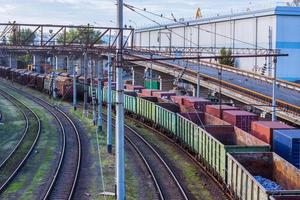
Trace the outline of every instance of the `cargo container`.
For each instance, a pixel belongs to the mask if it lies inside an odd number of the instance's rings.
[[[2,66],[0,66],[0,75],[2,78],[6,78],[6,67]]]
[[[273,151],[275,152],[282,157],[295,166],[299,169],[300,169],[300,129],[292,129],[288,130],[274,130],[273,135]]]
[[[253,152],[249,153],[232,153],[228,154],[228,167],[227,174],[228,172],[227,182],[228,186],[239,199],[264,200],[269,200],[272,195],[300,195],[300,170],[299,170],[278,155],[274,153],[270,152],[266,153],[256,153]],[[277,189],[270,184],[264,184],[256,177],[263,177],[263,178],[273,182],[281,189]]]
[[[158,102],[157,105],[163,108],[175,113],[179,113],[180,109],[179,105],[172,102],[173,103],[162,102]]]
[[[176,93],[172,92],[167,92],[159,91],[157,92],[153,92],[152,95],[159,98],[163,99],[167,99],[171,100],[171,97],[176,95]]]
[[[223,114],[223,111],[232,110],[239,110],[239,108],[227,105],[206,105],[205,112],[207,112],[207,113],[216,117],[218,117],[222,119],[223,117],[222,118]]]
[[[184,106],[181,106],[182,110],[182,112],[197,111],[201,112],[205,112],[205,109],[206,105],[210,105],[212,104],[209,100],[202,98],[193,97],[185,96],[182,100],[182,105]]]
[[[246,111],[232,110],[226,110],[228,111],[223,111],[223,120],[246,131],[250,133],[251,129],[251,122],[254,121],[258,121],[259,117],[256,115],[252,113]]]
[[[142,92],[142,89],[146,89],[142,86],[129,84],[125,84],[125,89],[129,91],[132,91],[140,93]]]
[[[284,124],[278,121],[253,121],[251,124],[251,134],[267,143],[272,145],[273,137],[273,132],[274,130],[289,129],[293,129],[294,127]]]
[[[27,85],[29,83],[30,75],[34,73],[31,71],[27,71],[25,72],[24,73],[22,77],[22,84]]]
[[[173,102],[178,104],[181,105],[183,104],[183,98],[187,96],[171,96],[171,99]]]
[[[145,99],[152,102],[158,102],[158,98],[156,97],[145,95],[141,93],[138,93],[138,97],[141,98]]]
[[[142,94],[148,96],[153,96],[153,92],[158,92],[161,90],[147,89],[142,89]]]
[[[133,97],[137,97],[138,96],[137,92],[133,91],[124,90],[124,95],[132,96]]]
[[[204,120],[204,113],[200,112],[187,112],[183,113],[179,113],[179,115],[185,118],[198,125],[199,125],[203,124]]]
[[[44,80],[47,75],[45,74],[39,74],[36,79],[36,87],[39,91],[43,91],[44,87]]]
[[[70,74],[66,72],[62,72],[61,74],[60,72],[60,76],[66,77],[70,77]]]
[[[70,99],[72,97],[73,93],[73,86],[72,79],[68,77],[58,76],[55,81],[56,81],[55,87],[56,85],[57,93],[58,97],[62,98],[63,100]]]
[[[44,77],[44,87],[43,87],[45,92],[48,93],[50,93],[51,81],[51,76],[52,75],[48,74]]]
[[[6,78],[11,80],[12,75],[11,70],[12,68],[7,67],[3,70],[5,70],[5,74],[4,78]]]
[[[26,71],[25,69],[17,69],[14,74],[15,74],[14,79],[14,81],[20,84],[23,84],[23,76]]]
[[[39,74],[40,73],[32,73],[29,75],[29,79],[27,84],[29,87],[36,88],[37,82],[37,78]]]
[[[145,80],[144,83],[145,88],[148,89],[152,89],[159,90],[160,88],[160,81],[154,80],[152,80],[152,82],[149,80]]]

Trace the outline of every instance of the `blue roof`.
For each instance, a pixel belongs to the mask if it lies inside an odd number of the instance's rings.
[[[288,129],[286,130],[274,130],[273,134],[274,132],[274,134],[278,133],[276,134],[281,134],[285,136],[293,139],[294,138],[300,138],[300,129]]]
[[[170,27],[180,27],[184,26],[191,25],[203,24],[213,22],[227,21],[235,19],[240,19],[256,17],[262,16],[279,15],[281,15],[300,16],[300,7],[276,6],[278,7],[276,7],[271,8],[258,10],[236,13],[237,14],[223,15],[214,17],[204,18],[197,20],[193,20],[181,22],[175,22],[163,24],[161,26],[157,25],[141,28],[136,30],[136,32],[141,32],[151,30],[165,29],[165,26]]]

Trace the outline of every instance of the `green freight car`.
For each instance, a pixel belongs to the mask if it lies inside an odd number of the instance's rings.
[[[206,164],[210,166],[211,170],[218,174],[225,182],[226,180],[227,170],[227,153],[238,152],[267,152],[270,150],[270,146],[262,141],[247,133],[241,130],[230,125],[228,126],[221,125],[209,126],[200,127],[189,120],[177,114],[177,131],[176,135],[180,138],[182,143],[187,146],[194,151],[201,160],[203,160]]]
[[[132,113],[137,113],[137,107],[136,109],[137,101],[136,103],[137,99],[137,98],[133,96],[125,95],[124,96],[124,106],[125,110],[126,110]]]
[[[136,105],[137,111],[137,115],[141,116],[143,118],[151,121],[154,122],[155,120],[156,114],[155,116],[156,109],[156,105],[155,103],[142,98],[137,98],[137,102],[136,100],[137,106]]]
[[[108,91],[106,87],[104,87],[103,90],[103,101],[106,102],[107,102],[107,95]],[[116,91],[112,90],[112,104],[115,104],[116,102]]]
[[[228,178],[227,183],[229,187],[236,195],[237,199],[266,200],[272,199],[273,194],[273,199],[279,199],[283,200],[294,199],[294,200],[299,199],[300,191],[300,170],[276,154],[271,152],[266,153],[236,153],[228,154]],[[275,181],[281,187],[274,189],[270,184],[261,184],[257,176],[265,178],[269,180]],[[294,198],[290,197],[295,194]],[[267,188],[264,187],[267,185]]]
[[[175,132],[176,134],[176,113],[170,111],[157,105],[155,105],[155,115],[154,120],[152,119],[156,124],[174,134]]]
[[[152,80],[152,83],[151,81],[146,79],[144,82],[144,87],[147,89],[154,89],[159,90],[160,88],[160,82],[156,80]]]

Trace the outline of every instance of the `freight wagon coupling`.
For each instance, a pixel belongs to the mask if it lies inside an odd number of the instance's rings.
[[[255,153],[228,153],[228,179],[227,181],[228,185],[234,192],[239,199],[268,200],[269,200],[272,195],[300,195],[300,170],[299,170],[291,164],[276,154],[271,152],[265,153]]]

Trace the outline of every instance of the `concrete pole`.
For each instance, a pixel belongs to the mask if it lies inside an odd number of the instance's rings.
[[[84,53],[84,87],[83,85],[84,89],[84,103],[83,112],[83,116],[86,117],[88,116],[88,106],[87,101],[88,97],[87,78],[88,72],[87,74],[88,64],[88,58],[87,53]]]
[[[66,60],[67,73],[69,73],[70,69],[70,63],[69,56],[67,56],[66,59]]]
[[[12,68],[12,57],[13,56],[9,55],[9,67]]]
[[[107,149],[108,153],[112,153],[112,74],[112,68],[111,57],[112,56],[108,55],[108,64],[107,62],[108,70],[108,77],[107,94]]]
[[[135,72],[133,67],[131,68],[132,74],[132,85],[135,85]]]
[[[57,98],[56,87],[56,72],[52,72],[52,88],[53,98],[56,99]]]
[[[37,56],[33,55],[33,61],[34,71],[38,71],[36,69],[36,57]],[[33,70],[33,69],[32,68],[32,70]]]
[[[276,121],[276,87],[277,75],[277,71],[276,66],[277,68],[276,64],[277,66],[277,59],[275,56],[274,60],[274,64],[273,71],[274,74],[273,79],[273,86],[272,90],[273,88],[272,95],[272,121]]]
[[[197,79],[197,86],[196,97],[199,98],[200,96],[200,69],[199,71],[200,66],[198,66]]]
[[[159,90],[162,90],[163,81],[160,75],[159,74],[158,79],[160,83],[160,87]]]
[[[96,108],[96,88],[94,86],[94,64],[95,64],[94,60],[91,60],[90,70],[91,72],[91,80],[90,85],[91,91],[90,91],[92,95],[92,100],[93,116],[93,124],[96,125],[97,123]]]
[[[152,89],[153,79],[152,81],[153,77],[153,71],[152,70],[153,66],[152,61],[151,61],[150,62],[150,89]],[[151,60],[152,60],[153,56],[151,53]]]
[[[100,61],[97,62],[98,66],[98,129],[101,133],[102,131],[102,89],[103,73],[103,61],[101,64]]]
[[[118,200],[125,200],[125,164],[124,141],[124,94],[123,71],[123,0],[119,0],[117,5],[118,9],[117,16],[117,26],[121,31],[118,38],[116,56],[116,113],[116,169],[117,193],[116,195]]]
[[[57,72],[58,69],[58,56],[55,56],[55,68]]]
[[[74,63],[74,61],[72,61],[73,65],[72,63],[73,69],[73,107],[75,111],[77,108],[77,90],[76,75],[77,75],[76,70]]]
[[[272,46],[273,36],[273,31],[271,26],[269,26],[269,48],[271,51],[273,44]],[[268,62],[268,76],[271,77],[272,75],[272,59],[273,58],[269,57]]]

